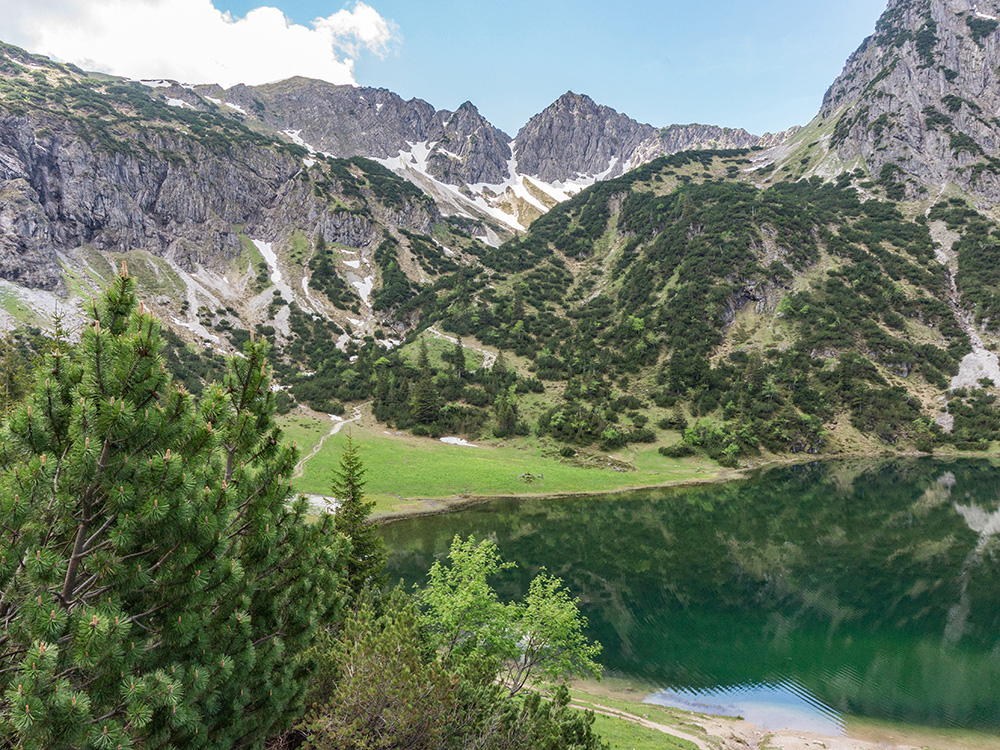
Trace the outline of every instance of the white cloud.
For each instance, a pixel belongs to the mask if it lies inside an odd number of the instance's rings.
[[[239,83],[258,84],[300,75],[342,84],[354,83],[353,63],[362,50],[383,56],[398,38],[396,27],[363,1],[312,22],[311,28],[290,22],[277,7],[259,7],[240,19],[218,9],[208,0],[0,0],[0,39],[39,53],[89,69],[135,78],[169,78],[189,83],[218,83],[226,87]]]

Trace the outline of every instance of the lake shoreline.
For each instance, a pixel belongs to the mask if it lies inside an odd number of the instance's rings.
[[[650,686],[633,680],[618,678],[606,678],[600,681],[578,679],[571,682],[571,693],[578,708],[599,711],[610,709],[621,719],[649,725],[651,719],[661,724],[665,733],[691,741],[702,747],[715,747],[721,750],[742,750],[749,747],[767,747],[773,750],[809,750],[820,747],[830,750],[925,750],[929,747],[939,750],[991,750],[1000,744],[1000,735],[973,730],[953,729],[871,719],[849,715],[842,716],[845,726],[844,734],[830,735],[792,729],[767,730],[741,717],[694,712],[644,702],[655,690]]]
[[[943,461],[969,459],[996,461],[1000,456],[992,453],[958,452],[943,454],[930,454],[913,451],[895,453],[865,452],[845,454],[822,454],[773,458],[748,466],[736,468],[719,467],[718,471],[707,476],[599,491],[562,491],[531,493],[454,495],[446,497],[398,497],[402,503],[411,502],[420,506],[372,514],[372,521],[377,524],[387,524],[400,520],[446,514],[496,502],[516,500],[565,500],[610,497],[678,488],[705,486],[744,481],[756,472],[810,463],[843,460],[886,460],[924,458]]]

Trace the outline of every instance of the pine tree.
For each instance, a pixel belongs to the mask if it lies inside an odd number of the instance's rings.
[[[342,543],[328,520],[308,525],[304,498],[293,501],[289,481],[296,454],[281,442],[275,425],[265,346],[249,343],[242,358],[233,358],[225,385],[208,387],[199,401],[169,379],[160,355],[163,345],[156,320],[137,306],[135,283],[123,270],[91,312],[77,347],[60,347],[46,357],[31,394],[0,430],[0,746],[31,748],[93,747],[220,748],[259,746],[300,715],[309,663],[301,658],[321,621],[335,616]]]
[[[509,369],[504,355],[502,350],[498,350],[497,357],[484,380],[484,386],[488,394],[495,397],[516,381],[516,374]]]
[[[11,332],[0,335],[0,414],[7,413],[25,397],[31,384],[31,368],[29,362],[30,354]]]
[[[334,517],[334,528],[350,540],[351,550],[347,562],[343,584],[352,599],[356,597],[367,587],[380,588],[384,580],[385,554],[381,538],[369,521],[374,502],[365,500],[363,494],[365,469],[361,461],[357,447],[350,436],[341,458],[339,467],[334,473],[332,491],[338,503]]]
[[[418,376],[413,388],[410,401],[410,409],[412,418],[420,424],[428,425],[437,420],[440,410],[440,399],[433,378],[433,371],[430,365],[428,352],[425,340],[421,340],[420,352],[417,365],[418,371]]]
[[[519,416],[515,386],[511,385],[506,389],[501,391],[497,396],[494,403],[495,421],[494,434],[498,437],[506,437],[514,434],[518,426],[518,416]]]
[[[513,299],[511,307],[511,322],[521,321],[524,316],[524,301],[523,303],[524,290],[528,287],[523,281],[518,281],[514,283],[513,292]]]
[[[457,337],[454,350],[452,355],[451,362],[456,377],[463,378],[467,371],[467,364],[463,345],[460,337]]]

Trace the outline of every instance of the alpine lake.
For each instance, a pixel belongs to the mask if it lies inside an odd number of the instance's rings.
[[[444,560],[454,535],[496,540],[503,558],[518,564],[494,582],[502,598],[520,597],[541,567],[560,577],[579,600],[591,637],[602,643],[605,674],[632,680],[648,689],[646,701],[711,713],[740,715],[768,729],[792,728],[837,735],[850,717],[1000,733],[1000,469],[982,460],[925,459],[824,461],[769,470],[732,483],[563,500],[503,500],[446,514],[398,520],[381,527],[388,547],[390,580],[422,585],[433,561]]]

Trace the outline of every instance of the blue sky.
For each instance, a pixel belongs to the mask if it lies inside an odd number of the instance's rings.
[[[804,124],[816,113],[825,90],[842,69],[846,58],[872,30],[887,0],[723,0],[716,2],[621,0],[614,4],[592,0],[509,0],[502,2],[467,0],[367,0],[383,18],[393,21],[399,38],[385,57],[363,52],[355,59],[354,74],[359,85],[386,87],[406,98],[419,97],[439,108],[453,109],[470,99],[492,123],[513,135],[527,120],[568,90],[588,94],[598,101],[654,126],[694,122],[742,128],[758,133]],[[303,25],[352,4],[294,0],[270,0],[292,20]],[[263,3],[252,0],[216,0],[215,6],[239,16]]]

